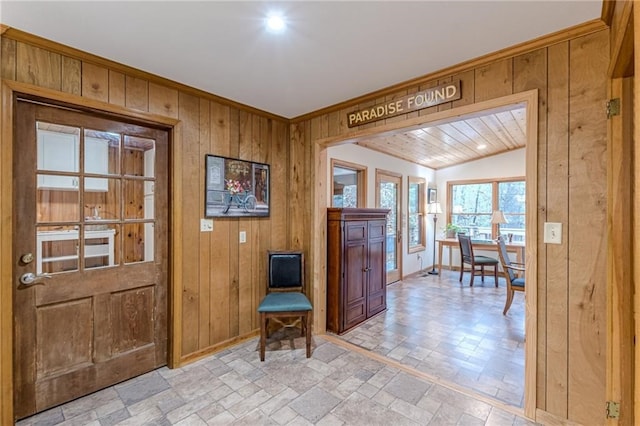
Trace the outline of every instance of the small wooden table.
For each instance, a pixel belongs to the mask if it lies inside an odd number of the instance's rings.
[[[448,247],[449,251],[449,270],[452,270],[452,247],[459,247],[458,239],[454,238],[446,238],[444,239],[437,239],[438,247],[438,272],[442,271],[442,261],[443,247]],[[524,256],[525,244],[520,242],[505,243],[507,252],[515,253],[517,257],[515,262],[524,263]],[[482,241],[472,240],[472,243],[474,250],[483,250],[498,251],[498,246],[496,242],[491,240]]]

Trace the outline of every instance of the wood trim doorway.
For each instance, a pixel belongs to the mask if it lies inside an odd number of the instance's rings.
[[[179,150],[171,149],[180,143],[181,133],[181,122],[175,119],[137,111],[27,84],[3,80],[1,90],[2,114],[1,119],[3,124],[0,136],[0,187],[3,191],[0,200],[1,235],[0,248],[0,281],[5,284],[13,282],[13,204],[12,200],[13,154],[14,135],[12,125],[15,112],[13,106],[16,96],[21,95],[26,97],[43,99],[50,103],[78,110],[92,112],[138,122],[144,124],[167,129],[169,133],[170,183],[169,191],[171,199],[179,198],[180,190],[175,178],[181,172],[180,165]],[[0,415],[0,424],[13,424],[13,331],[13,299],[14,285],[2,285],[0,289],[0,405],[2,409]],[[175,367],[179,361],[180,338],[179,329],[175,324],[176,318],[180,318],[180,294],[176,290],[176,277],[180,278],[180,251],[175,249],[181,237],[180,230],[176,225],[181,219],[180,203],[170,203],[169,218],[169,226],[172,230],[169,242],[169,253],[173,253],[169,260],[168,290],[169,306],[168,349],[168,366]]]
[[[324,138],[316,140],[313,149],[314,175],[316,179],[314,190],[313,229],[326,229],[326,216],[327,198],[325,193],[327,186],[327,147],[354,142],[377,135],[389,135],[430,123],[451,121],[455,118],[467,115],[478,114],[484,110],[500,108],[519,104],[526,107],[527,138],[526,149],[526,204],[533,206],[537,206],[538,156],[538,91],[535,89],[499,98],[434,113],[427,116],[420,116],[375,127],[351,132],[346,135]],[[527,286],[526,299],[526,318],[525,383],[524,416],[534,419],[536,415],[537,363],[537,285]],[[323,273],[326,263],[326,240],[316,239],[313,244],[314,296],[316,312],[326,312],[326,277]],[[527,239],[530,243],[526,245],[526,280],[531,283],[537,283],[537,269],[538,213],[536,208],[527,209],[526,224]],[[317,314],[314,318],[314,329],[319,333],[326,332],[326,321]]]
[[[637,51],[639,36],[636,27],[640,18],[640,11],[637,5],[630,2],[623,5],[611,5],[621,9],[617,15],[619,22],[612,24],[612,29],[618,29],[611,36],[611,55],[609,67],[609,99],[619,99],[619,114],[610,116],[608,121],[607,168],[607,294],[606,400],[619,403],[619,418],[607,418],[607,425],[635,425],[640,417],[640,372],[636,366],[640,356],[640,349],[635,342],[635,335],[640,325],[640,318],[634,312],[637,306],[640,283],[640,260],[637,242],[640,237],[640,223],[636,217],[640,203],[640,193],[637,189],[640,181],[640,151],[635,143],[640,136],[640,130],[635,122],[640,92],[635,88],[635,71],[640,65],[640,57]]]

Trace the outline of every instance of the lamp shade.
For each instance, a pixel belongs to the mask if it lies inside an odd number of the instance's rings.
[[[501,224],[508,223],[502,211],[498,210],[497,211],[493,211],[491,218],[491,223],[494,224]]]
[[[441,214],[442,212],[441,206],[439,202],[435,202],[435,203],[428,204],[427,213],[430,214]]]

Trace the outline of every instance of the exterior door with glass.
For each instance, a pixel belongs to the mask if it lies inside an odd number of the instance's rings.
[[[376,170],[376,207],[379,208],[391,209],[387,219],[386,238],[387,238],[385,262],[386,266],[386,273],[387,285],[400,280],[402,276],[401,250],[402,246],[401,207],[402,181],[402,175],[391,172]]]
[[[16,107],[14,158],[14,253],[16,257],[14,272],[14,402],[16,418],[21,418],[165,365],[167,358],[168,184],[168,132],[24,100],[17,100]]]

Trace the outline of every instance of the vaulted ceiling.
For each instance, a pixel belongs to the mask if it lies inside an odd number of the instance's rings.
[[[454,121],[423,127],[389,136],[385,136],[359,141],[358,145],[434,169],[438,169],[462,163],[524,147],[526,143],[526,116],[524,107],[518,107],[510,110],[486,111],[466,117],[458,118]]]

